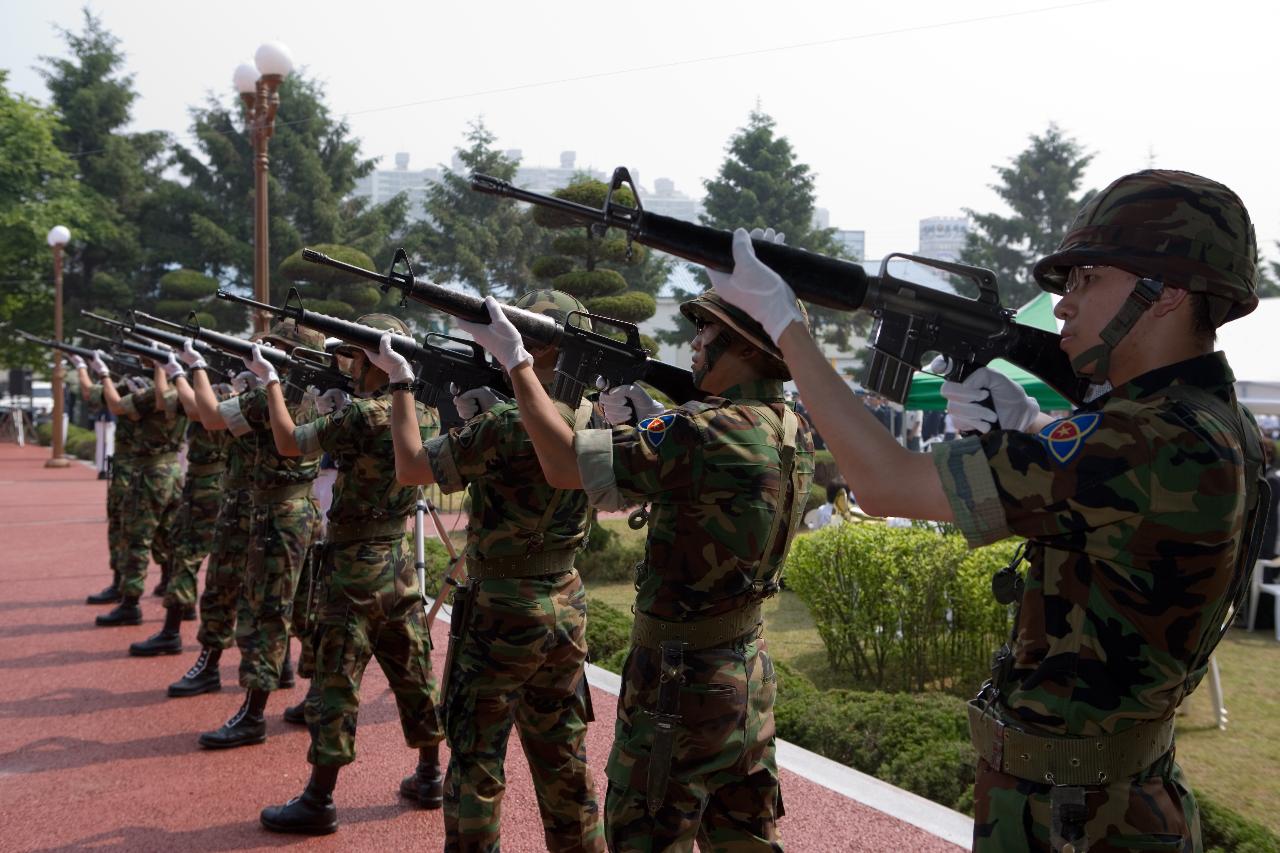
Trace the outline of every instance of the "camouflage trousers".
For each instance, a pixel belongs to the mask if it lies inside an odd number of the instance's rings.
[[[624,665],[614,742],[606,770],[609,782],[605,808],[606,836],[610,851],[691,851],[696,838],[701,850],[782,850],[776,824],[783,811],[775,754],[773,705],[776,693],[776,675],[763,637],[728,648],[685,652],[677,710],[680,718],[675,732],[665,800],[653,815],[649,814],[646,797],[655,733],[653,713],[658,710],[661,651],[634,645]]]
[[[125,506],[132,482],[132,467],[130,461],[112,456],[111,475],[107,490],[106,505],[109,560],[113,573],[118,574],[123,561],[123,551],[126,540],[122,531],[125,520]]]
[[[291,630],[293,604],[299,577],[310,546],[318,508],[310,493],[276,502],[255,504],[251,512],[249,545],[244,573],[244,588],[238,604],[236,630],[236,643],[241,653],[239,684],[247,689],[277,690]]]
[[[430,660],[431,643],[411,552],[403,538],[353,541],[330,546],[322,605],[313,637],[316,670],[312,683],[320,692],[308,699],[305,711],[311,738],[308,761],[314,765],[343,766],[354,760],[361,679],[371,657],[377,660],[393,691],[406,744],[414,750],[435,745],[444,740],[435,703],[436,686]]]
[[[143,594],[149,561],[153,555],[158,565],[165,567],[171,565],[174,533],[179,509],[180,478],[177,460],[156,463],[141,459],[136,461],[130,476],[121,511],[123,516],[119,529],[123,544],[118,565],[120,574],[119,589],[125,597],[139,597]]]
[[[243,590],[246,556],[250,542],[250,525],[252,514],[252,491],[246,490],[226,490],[218,513],[214,543],[206,571],[205,585],[199,601],[200,626],[196,638],[203,647],[227,649],[234,643],[237,613]]]
[[[179,505],[170,574],[164,598],[165,608],[192,606],[197,602],[199,567],[213,547],[222,497],[221,484],[223,471],[218,471],[193,477],[189,473],[184,482]]]
[[[499,850],[500,809],[505,787],[504,763],[511,727],[516,726],[532,775],[548,851],[604,850],[604,842],[597,797],[586,762],[585,739],[588,722],[585,703],[586,615],[585,590],[576,569],[551,577],[478,581],[464,635],[453,650],[447,697],[443,697],[450,757],[444,803],[446,850]]]
[[[1170,751],[1137,780],[1123,780],[1110,785],[1085,787],[1085,845],[1074,844],[1076,850],[1100,853],[1141,850],[1177,853],[1201,853],[1202,848],[1198,805]],[[1027,781],[996,770],[980,758],[975,786],[974,852],[979,853],[1014,850],[1045,853],[1062,851],[1062,844],[1053,844],[1050,786]]]

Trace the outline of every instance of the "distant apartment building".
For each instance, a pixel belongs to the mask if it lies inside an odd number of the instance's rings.
[[[416,221],[424,217],[423,207],[428,186],[441,180],[442,169],[436,168],[413,170],[408,169],[410,156],[407,152],[399,152],[394,155],[395,169],[377,169],[368,175],[357,180],[353,196],[368,199],[371,204],[382,204],[400,193],[408,194],[410,219]]]
[[[919,247],[917,253],[923,256],[943,260],[958,261],[966,243],[970,225],[968,218],[963,216],[953,217],[940,216],[921,219],[919,223]]]
[[[672,179],[663,177],[655,179],[653,191],[649,191],[643,185],[639,185],[641,205],[647,211],[691,222],[700,222],[705,210],[702,200],[692,198],[686,194],[677,190]]]
[[[833,235],[836,242],[842,246],[850,257],[860,261],[865,260],[865,231],[859,230],[836,229]]]

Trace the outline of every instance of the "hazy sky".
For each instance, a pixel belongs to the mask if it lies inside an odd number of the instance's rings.
[[[564,148],[578,151],[578,164],[608,171],[620,163],[638,169],[645,184],[666,175],[685,193],[701,196],[701,181],[716,174],[730,136],[758,100],[817,175],[818,200],[838,227],[866,230],[868,257],[915,249],[920,217],[999,209],[993,167],[1024,149],[1028,137],[1055,121],[1096,155],[1085,180],[1091,188],[1150,164],[1199,172],[1235,188],[1249,206],[1266,254],[1276,259],[1280,225],[1280,182],[1277,178],[1280,112],[1270,97],[1280,76],[1278,12],[1269,2],[1120,0],[1054,2],[901,0],[883,3],[561,2],[552,3],[294,2],[98,0],[91,6],[122,41],[140,96],[134,111],[135,128],[188,134],[188,108],[212,92],[231,100],[231,71],[263,41],[281,40],[308,72],[324,81],[332,109],[347,116],[366,153],[388,169],[397,150],[411,153],[411,168],[447,163],[469,120],[482,114],[503,148],[521,148],[528,165],[555,165]],[[33,68],[39,56],[64,52],[52,23],[80,28],[80,2],[0,0],[0,66],[9,69],[12,89],[43,100],[48,94]]]

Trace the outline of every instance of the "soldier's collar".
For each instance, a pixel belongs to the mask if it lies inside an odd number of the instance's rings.
[[[768,403],[784,402],[782,380],[760,379],[745,382],[727,389],[717,396],[732,400],[750,399]]]
[[[1093,402],[1085,408],[1096,408],[1108,399],[1122,399],[1136,401],[1156,395],[1171,386],[1185,384],[1197,386],[1216,393],[1227,393],[1236,380],[1223,352],[1217,351],[1160,367],[1136,377]]]

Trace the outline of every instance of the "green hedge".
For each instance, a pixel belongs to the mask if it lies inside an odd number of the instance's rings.
[[[80,427],[73,423],[69,423],[67,433],[64,439],[64,453],[78,458],[93,461],[95,454],[96,437],[94,431]],[[35,442],[42,446],[50,446],[52,441],[52,422],[39,423],[35,428]]]
[[[1006,639],[1010,626],[1010,609],[995,602],[990,590],[990,577],[1007,564],[1017,543],[1011,540],[971,552],[962,537],[919,527],[893,528],[881,524],[843,525],[826,528],[796,540],[787,562],[786,583],[808,606],[832,667],[849,673],[858,684],[896,690],[944,689],[971,696],[987,671],[991,653]]]
[[[609,536],[605,542],[597,546],[596,542],[591,542],[588,550],[578,556],[576,565],[585,582],[613,582],[634,580],[635,574],[635,565],[644,559],[644,537],[615,535]]]
[[[599,600],[589,598],[587,622],[587,643],[590,660],[598,665],[615,672],[620,671],[629,647],[632,619],[630,615]]]

